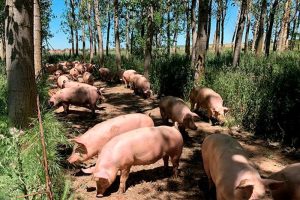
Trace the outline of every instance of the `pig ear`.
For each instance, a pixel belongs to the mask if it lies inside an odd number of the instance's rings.
[[[101,171],[95,172],[93,174],[94,177],[97,178],[109,180],[109,176],[108,173],[102,170]]]
[[[95,165],[94,167],[86,168],[87,169],[82,168],[81,170],[85,173],[87,174],[91,174],[95,172]]]
[[[284,186],[285,182],[286,181],[279,181],[271,179],[263,179],[263,184],[266,186],[270,186],[268,187],[272,190],[276,190]]]
[[[230,109],[226,107],[223,107],[224,111],[224,113],[227,113]]]
[[[87,149],[85,145],[78,136],[77,138],[76,136],[76,138],[69,140],[76,143],[78,144],[78,145],[76,149],[78,151],[81,153],[85,154],[89,153],[87,151]]]
[[[200,119],[199,115],[193,112],[192,113],[192,117],[198,119]]]
[[[250,184],[248,179],[244,179],[242,180],[241,180],[239,184],[235,189],[237,190],[241,190],[242,194],[245,199],[249,199],[251,196],[253,192],[254,186],[253,184]]]

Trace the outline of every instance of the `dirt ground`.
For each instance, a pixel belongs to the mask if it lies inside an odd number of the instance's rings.
[[[239,140],[243,147],[249,152],[250,158],[257,166],[262,176],[266,176],[273,172],[281,169],[287,164],[294,163],[278,145],[272,145],[267,141],[256,138],[251,134],[246,132],[241,131],[237,128],[227,128],[216,126],[212,126],[208,123],[200,121],[196,123],[198,127],[198,131],[187,130],[187,134],[184,137],[184,147],[179,166],[180,172],[178,178],[173,178],[171,172],[171,163],[169,163],[169,173],[165,174],[163,168],[163,161],[161,160],[152,165],[144,166],[132,166],[127,184],[127,188],[125,194],[117,194],[119,180],[119,176],[114,183],[108,190],[102,199],[116,199],[120,200],[125,199],[135,200],[152,199],[171,200],[178,199],[200,200],[208,199],[208,182],[203,168],[201,154],[201,143],[206,135],[217,133],[228,134]],[[100,109],[96,111],[97,116],[96,119],[91,118],[89,109],[71,106],[69,115],[62,114],[63,108],[56,109],[56,115],[60,120],[65,122],[68,129],[67,137],[71,138],[83,133],[96,124],[122,114],[135,113],[143,113],[150,114],[157,126],[162,124],[158,107],[158,100],[155,98],[146,100],[138,96],[133,95],[131,90],[124,87],[124,85],[107,85],[102,82],[95,82],[96,87],[105,87],[105,95],[106,101],[99,105]],[[71,181],[75,199],[80,200],[96,199],[96,185],[91,176],[82,173],[80,169],[92,166],[96,160],[95,158],[80,165],[72,166],[65,163],[64,167]],[[71,149],[64,155],[66,159],[70,155]]]

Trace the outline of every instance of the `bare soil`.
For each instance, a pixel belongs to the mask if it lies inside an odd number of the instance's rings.
[[[256,165],[262,176],[267,176],[271,173],[280,170],[287,164],[293,163],[293,158],[289,158],[283,150],[277,145],[270,145],[268,141],[265,141],[255,137],[250,133],[241,131],[237,128],[228,128],[217,126],[211,126],[209,123],[200,121],[196,123],[198,127],[197,131],[188,130],[184,137],[184,147],[179,166],[180,173],[178,178],[173,178],[171,172],[171,163],[169,163],[170,169],[168,174],[164,173],[162,159],[154,164],[145,166],[133,166],[127,182],[127,188],[125,194],[117,194],[119,180],[119,176],[114,183],[108,190],[102,199],[116,199],[120,200],[127,199],[133,200],[156,199],[166,200],[171,199],[183,199],[196,200],[208,199],[208,185],[207,178],[203,169],[201,154],[201,144],[206,135],[217,133],[228,134],[236,138],[249,153],[251,159]],[[72,106],[70,108],[70,114],[65,115],[62,108],[58,108],[55,112],[60,121],[64,121],[68,129],[67,137],[71,138],[83,133],[96,124],[122,114],[135,113],[143,113],[150,114],[157,126],[162,124],[158,107],[158,100],[155,98],[146,100],[133,94],[132,90],[125,88],[124,85],[108,85],[99,81],[94,84],[98,87],[106,87],[105,94],[106,101],[98,106],[99,110],[96,111],[97,117],[92,119],[90,110],[85,108]],[[74,166],[64,163],[66,173],[70,178],[75,199],[81,200],[96,199],[96,185],[91,176],[83,173],[79,169],[95,165],[96,157],[80,165]],[[71,148],[63,156],[66,158],[71,154]],[[57,89],[53,89],[48,93],[52,94]]]

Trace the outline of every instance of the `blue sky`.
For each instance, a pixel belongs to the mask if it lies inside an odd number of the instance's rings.
[[[49,40],[50,45],[55,49],[60,49],[69,48],[72,46],[71,45],[68,41],[67,35],[62,31],[61,23],[62,19],[62,15],[65,11],[65,1],[63,0],[53,0],[53,4],[52,6],[53,12],[56,17],[51,21],[50,26],[51,31],[54,36],[54,37]],[[226,43],[230,43],[232,38],[238,13],[238,7],[229,5],[225,22],[225,27],[224,42]],[[215,25],[216,23],[214,17],[212,20],[210,42],[211,43],[213,39],[213,37],[215,30]],[[178,45],[184,45],[185,43],[185,33],[182,34],[178,36]],[[104,35],[104,45],[106,41],[106,37],[105,39],[106,34],[102,34]],[[109,38],[113,39],[113,30],[111,32],[112,36]],[[89,44],[87,40],[86,42],[86,46],[89,47]],[[81,43],[80,41],[79,46],[81,49]],[[112,27],[113,28],[113,24]]]

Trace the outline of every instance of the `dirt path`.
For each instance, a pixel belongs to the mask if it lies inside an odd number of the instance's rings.
[[[267,147],[267,142],[255,138],[250,134],[211,125],[204,122],[197,122],[198,130],[194,131],[188,130],[188,137],[185,137],[185,143],[179,167],[180,171],[179,177],[175,179],[171,177],[171,174],[165,174],[163,170],[163,161],[161,160],[154,164],[147,166],[136,166],[132,167],[127,184],[127,191],[122,195],[114,193],[118,190],[119,176],[116,180],[103,199],[135,199],[139,200],[148,199],[159,199],[164,200],[173,199],[183,199],[196,200],[207,199],[208,188],[207,183],[207,179],[202,165],[201,150],[201,144],[204,138],[207,134],[220,133],[229,134],[238,139],[242,145],[250,154],[251,159],[258,167],[262,175],[265,176],[275,171],[279,170],[292,161],[285,157],[279,148],[273,148]],[[106,86],[105,95],[106,99],[105,103],[101,104],[101,109],[96,111],[97,116],[96,119],[91,119],[89,109],[70,106],[71,114],[65,116],[60,108],[55,111],[59,119],[66,122],[68,129],[68,137],[71,138],[83,133],[96,124],[121,114],[133,113],[137,112],[150,114],[156,125],[161,125],[160,114],[157,105],[158,100],[145,100],[132,94],[132,91],[126,88],[122,85],[108,86],[104,83],[100,82],[96,82],[97,86]],[[76,199],[96,199],[96,187],[91,175],[86,175],[81,172],[79,168],[91,166],[97,159],[93,159],[79,166],[71,166],[65,163],[66,172],[70,177],[72,184],[72,189]],[[65,156],[67,158],[71,151],[68,151]]]

